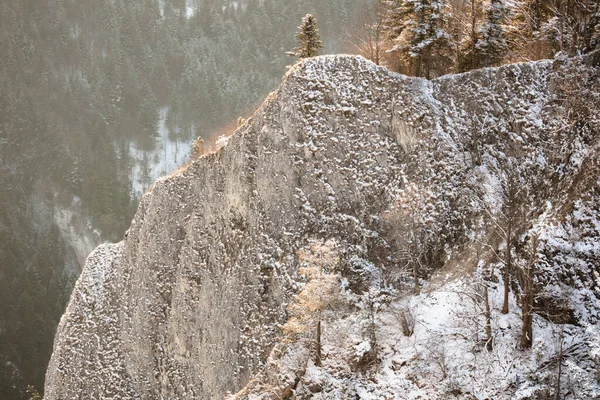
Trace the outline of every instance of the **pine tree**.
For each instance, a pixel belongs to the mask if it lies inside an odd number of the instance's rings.
[[[486,9],[486,17],[484,21],[481,25],[477,26],[473,22],[472,30],[463,47],[463,54],[459,63],[459,70],[463,71],[490,66],[496,66],[501,64],[508,51],[508,46],[502,25],[506,17],[507,11],[503,0],[491,0]],[[471,3],[475,6],[475,0]]]
[[[469,29],[461,44],[460,52],[458,56],[458,68],[460,72],[463,72],[474,69],[479,67],[480,63],[478,49],[478,43],[481,37],[481,33],[479,28],[481,15],[481,0],[471,0],[469,10],[469,17],[470,21],[469,25]]]
[[[504,31],[502,27],[507,11],[503,0],[491,0],[486,10],[486,18],[480,29],[480,39],[477,43],[476,48],[478,67],[493,66],[500,65],[507,52],[508,47]]]
[[[431,191],[422,189],[416,184],[412,182],[406,184],[403,192],[399,194],[396,207],[386,215],[385,220],[389,230],[391,242],[396,249],[397,262],[411,272],[414,284],[414,294],[420,294],[420,276],[425,275],[430,268],[429,264],[430,256],[434,249],[439,237],[439,231],[434,216],[439,214],[440,206]]]
[[[318,27],[317,26],[317,20],[315,16],[311,14],[307,14],[302,20],[302,22],[296,35],[298,45],[293,52],[289,52],[288,55],[296,56],[302,58],[313,57],[319,55],[319,49],[323,47],[323,45]]]
[[[388,34],[392,44],[391,50],[399,53],[401,58],[408,64],[409,73],[419,76],[430,78],[432,71],[439,75],[445,73],[452,64],[451,36],[445,31],[446,17],[444,10],[444,2],[440,0],[391,0],[386,3],[389,11],[387,22]]]
[[[502,27],[507,11],[503,0],[491,0],[486,11],[486,19],[481,29],[481,39],[477,46],[480,53],[485,61],[482,66],[495,66],[500,64],[505,56],[508,48],[503,28]]]

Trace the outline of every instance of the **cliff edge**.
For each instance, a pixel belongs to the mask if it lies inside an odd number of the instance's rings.
[[[396,390],[392,379],[366,380],[348,356],[349,367],[316,367],[309,362],[286,384],[269,371],[266,378],[256,378],[270,368],[290,303],[303,285],[297,254],[313,240],[334,239],[340,255],[341,290],[361,296],[375,286],[370,279],[364,287],[357,283],[357,265],[368,265],[378,278],[379,293],[386,293],[388,307],[412,278],[402,251],[404,245],[387,218],[413,189],[425,194],[420,214],[430,216],[432,239],[428,242],[427,265],[416,272],[424,291],[410,300],[429,299],[456,279],[470,280],[483,259],[492,266],[496,261],[487,248],[502,249],[502,239],[480,215],[501,211],[502,184],[511,168],[528,187],[524,224],[519,234],[523,242],[532,228],[542,233],[539,253],[547,256],[540,270],[540,307],[555,303],[541,298],[570,299],[568,324],[579,337],[598,321],[598,203],[597,126],[573,128],[562,84],[569,81],[561,66],[572,61],[545,61],[491,68],[429,81],[395,74],[356,56],[328,56],[305,60],[291,69],[280,86],[218,152],[201,157],[179,174],[160,179],[144,197],[123,243],[100,246],[88,259],[58,329],[46,381],[45,399],[215,399],[240,391],[238,397],[270,398],[266,386],[278,387],[288,396],[293,390],[299,398],[385,398],[386,393],[422,393],[428,398],[451,398],[442,387],[401,368],[417,359],[397,360],[401,350],[385,350],[394,334],[387,326],[385,306],[375,322],[380,336],[379,373],[398,374]],[[360,344],[359,307],[349,306],[329,318],[329,325],[343,332],[342,315],[354,329],[347,335],[359,338],[350,344],[325,332],[323,341],[334,361],[337,345],[351,350]],[[512,394],[495,394],[493,398],[507,398],[518,391],[536,393],[531,383],[516,380],[498,383],[457,383],[457,399],[469,390],[490,394],[495,388]],[[498,351],[510,352],[510,326],[520,321],[515,313],[508,321],[498,313]],[[567,247],[566,231],[575,226],[572,217],[589,228]],[[575,375],[586,381],[588,393],[598,393],[591,380],[592,370]],[[487,238],[479,260],[475,255],[474,236]],[[490,296],[501,296],[501,281],[491,279]],[[593,365],[592,345],[582,339],[589,354],[585,360]],[[519,312],[519,295],[511,297],[513,313]],[[547,328],[559,323],[540,317],[538,322]],[[442,381],[446,380],[455,365],[449,362]],[[381,388],[361,391],[378,380]],[[520,281],[515,274],[514,292],[519,294]],[[330,379],[314,377],[324,368]],[[518,371],[535,370],[531,363]]]

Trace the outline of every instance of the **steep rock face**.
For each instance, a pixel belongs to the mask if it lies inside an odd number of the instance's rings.
[[[473,186],[477,169],[485,181],[494,177],[485,170],[499,166],[510,155],[526,155],[541,160],[548,138],[538,135],[550,93],[552,62],[515,65],[444,78],[431,82],[393,74],[360,58],[336,56],[307,60],[290,70],[281,86],[230,139],[228,145],[216,153],[202,157],[181,174],[161,179],[144,197],[123,243],[101,247],[89,258],[58,331],[54,351],[47,374],[45,399],[90,398],[221,398],[229,391],[238,391],[261,370],[280,333],[278,326],[286,320],[286,306],[298,287],[296,251],[312,238],[337,238],[348,256],[357,255],[390,273],[398,268],[393,244],[385,238],[382,218],[410,181],[437,195],[435,214],[440,223],[437,257],[432,263],[440,266],[453,257],[453,246],[463,244],[471,227],[468,190]],[[482,132],[473,151],[473,131]]]
[[[363,219],[375,216],[388,205],[391,196],[381,190],[397,180],[403,151],[393,136],[390,93],[401,90],[416,93],[401,100],[417,108],[424,81],[395,77],[365,61],[353,58],[325,58],[289,74],[283,85],[221,151],[194,162],[183,174],[159,181],[143,199],[120,252],[104,264],[89,260],[99,271],[106,266],[106,303],[117,305],[102,312],[82,304],[83,310],[72,306],[80,302],[76,295],[60,326],[54,356],[48,371],[46,398],[70,398],[82,393],[129,388],[123,397],[158,398],[216,398],[243,386],[261,365],[274,343],[277,327],[285,318],[285,304],[294,285],[295,251],[310,235],[329,236],[344,232],[349,242],[359,243],[364,235]],[[111,326],[119,330],[118,341],[121,350],[112,351],[124,367],[119,373],[88,360],[85,368],[70,369],[83,355],[67,338],[93,333],[103,342],[106,337],[101,321],[108,317],[114,322]],[[75,292],[88,285],[85,274]],[[327,102],[327,111],[318,107],[317,102]],[[100,386],[87,377],[102,379]]]

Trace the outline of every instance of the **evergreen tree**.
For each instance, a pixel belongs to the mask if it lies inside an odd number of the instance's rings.
[[[556,15],[556,17],[547,22],[547,31],[554,33],[553,39],[557,42],[555,46],[559,49],[566,52],[572,56],[580,52],[584,53],[592,51],[599,47],[598,38],[600,30],[600,3],[596,0],[579,0],[577,1],[559,2],[553,10]]]
[[[469,10],[469,29],[465,37],[462,41],[459,54],[458,55],[458,69],[461,73],[478,67],[480,63],[477,46],[480,39],[481,33],[479,28],[480,24],[481,4],[481,0],[471,0]]]
[[[547,27],[547,22],[554,16],[551,7],[551,2],[544,0],[522,0],[514,3],[512,7],[512,17],[509,24],[508,35],[510,46],[510,50],[513,55],[513,60],[535,60],[552,57],[556,50],[552,48],[550,37]]]
[[[481,39],[478,44],[477,48],[485,61],[482,66],[495,66],[500,64],[507,52],[507,44],[503,28],[502,27],[507,11],[503,0],[491,0],[486,11],[486,19],[481,29]]]
[[[307,14],[302,20],[302,22],[296,35],[298,46],[291,52],[287,54],[303,58],[313,57],[319,55],[319,49],[323,47],[323,45],[318,27],[317,26],[317,20],[315,16],[311,14]]]
[[[433,71],[437,76],[446,72],[452,64],[452,57],[451,36],[445,31],[446,19],[443,0],[390,0],[386,2],[388,9],[388,16],[386,25],[388,30],[388,37],[392,44],[391,50],[398,53],[403,61],[408,64],[407,69],[410,74],[430,78]]]
[[[481,26],[477,27],[475,32],[470,35],[466,42],[465,50],[464,54],[459,63],[459,69],[462,71],[490,66],[496,66],[501,64],[508,51],[508,46],[502,26],[504,22],[507,11],[503,0],[491,0],[486,9],[486,17]]]

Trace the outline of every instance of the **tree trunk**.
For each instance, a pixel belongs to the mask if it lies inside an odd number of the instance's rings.
[[[564,337],[563,332],[561,329],[560,338],[560,347],[558,361],[557,381],[556,386],[556,400],[560,400],[561,386],[562,360],[563,362],[563,347]]]
[[[486,336],[486,348],[490,353],[493,349],[492,329],[491,326],[491,313],[489,299],[488,287],[484,285],[484,292],[485,312],[486,324],[485,328]]]
[[[418,270],[417,263],[415,262],[413,262],[413,269],[414,289],[414,293],[415,295],[419,295],[420,293],[420,288],[418,276]]]
[[[532,318],[534,297],[533,286],[533,273],[532,268],[530,265],[525,272],[524,277],[524,292],[522,298],[522,323],[521,346],[524,350],[532,347]]]
[[[472,0],[471,3],[471,32],[471,39],[474,44],[475,42],[477,31],[477,20],[476,5],[475,0]]]
[[[378,355],[376,331],[375,316],[375,311],[372,298],[369,298],[369,312],[370,324],[369,333],[370,339],[369,337],[371,348],[371,353],[373,357],[373,360],[377,360]]]
[[[502,311],[501,309],[502,314],[508,314],[509,310],[508,304],[509,296],[509,282],[508,269],[506,265],[504,267],[503,273],[504,291],[503,302]]]
[[[506,260],[504,264],[503,275],[504,291],[503,304],[501,312],[504,314],[508,314],[509,310],[509,305],[510,273],[512,269],[512,221],[509,220],[507,229],[506,252]]]
[[[527,349],[531,348],[532,344],[532,319],[531,312],[529,308],[529,300],[530,294],[528,293],[524,293],[522,301],[522,325],[521,342],[521,346],[523,349]]]
[[[315,365],[319,367],[323,366],[322,365],[321,334],[321,320],[319,316],[319,319],[317,323],[316,340],[316,354]]]
[[[422,63],[422,57],[419,55],[417,58],[416,63],[416,67],[415,76],[417,77],[421,77]]]

